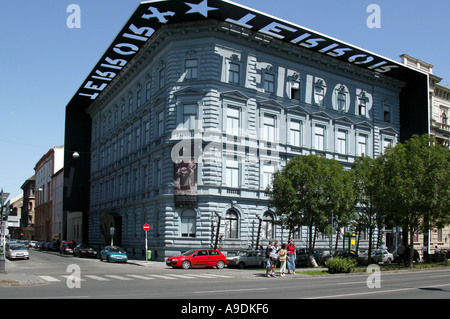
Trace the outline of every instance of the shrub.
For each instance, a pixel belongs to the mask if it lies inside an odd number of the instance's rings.
[[[351,270],[351,268],[355,267],[357,263],[355,259],[348,258],[334,257],[336,258],[329,259],[325,262],[325,266],[328,268],[328,272],[332,274],[337,273],[349,273]]]

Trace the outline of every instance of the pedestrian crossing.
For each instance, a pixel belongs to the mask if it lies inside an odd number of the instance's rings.
[[[102,275],[83,275],[76,279],[81,282],[90,280],[91,281],[107,282],[116,280],[117,281],[149,280],[147,281],[156,280],[172,280],[191,279],[195,280],[200,278],[207,279],[232,278],[233,277],[228,275],[212,274],[126,274],[122,275],[112,274],[106,274]],[[59,282],[65,282],[69,279],[74,279],[74,277],[70,275],[55,275],[51,276],[47,275],[36,276],[46,282],[52,283]]]

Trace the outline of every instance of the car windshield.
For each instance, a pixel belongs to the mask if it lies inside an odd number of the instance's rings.
[[[26,249],[25,246],[21,245],[14,245],[10,246],[10,249],[13,250],[24,250]]]
[[[196,250],[189,250],[183,253],[181,254],[184,255],[189,255],[193,254]]]
[[[123,253],[123,249],[120,247],[113,246],[108,250],[112,252]]]
[[[247,256],[247,252],[243,251],[239,251],[237,254],[238,256],[242,256],[243,257]]]

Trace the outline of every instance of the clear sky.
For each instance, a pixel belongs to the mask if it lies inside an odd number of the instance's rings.
[[[10,0],[0,2],[0,103],[1,113],[0,136],[0,187],[11,194],[10,198],[22,192],[20,187],[26,179],[33,175],[35,164],[51,147],[64,144],[65,107],[139,4],[139,0]],[[450,0],[346,0],[342,1],[330,0],[305,1],[301,0],[235,0],[235,2],[322,33],[399,62],[399,55],[405,53],[435,65],[434,74],[444,78],[441,84],[450,85]],[[77,4],[81,10],[81,28],[67,28],[67,19],[71,13],[66,11],[70,4]],[[377,4],[380,9],[381,28],[368,28],[366,21],[370,14],[366,8],[371,4]]]

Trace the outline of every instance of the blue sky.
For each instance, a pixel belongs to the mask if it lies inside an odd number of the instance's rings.
[[[20,187],[26,179],[34,174],[34,165],[51,147],[64,144],[65,107],[126,22],[138,6],[139,1],[129,0],[15,0],[0,2],[0,37],[2,41],[0,53],[0,103],[1,113],[0,138],[0,186],[13,197],[21,192]],[[330,0],[305,1],[301,0],[234,0],[238,3],[322,33],[399,62],[399,55],[405,53],[435,65],[434,74],[444,78],[441,83],[450,85],[450,65],[449,61],[450,43],[450,0],[346,0],[342,1]],[[69,15],[66,8],[71,4],[77,4],[81,9],[81,28],[68,29],[66,22]],[[366,21],[370,14],[365,11],[370,4],[377,4],[381,10],[381,28],[368,28]]]

